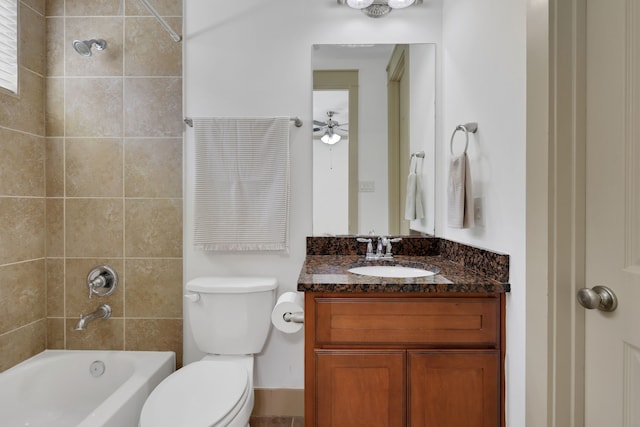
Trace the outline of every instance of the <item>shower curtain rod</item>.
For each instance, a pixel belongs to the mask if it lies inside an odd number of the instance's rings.
[[[139,0],[146,8],[159,22],[163,27],[171,36],[175,42],[180,42],[183,38],[175,32],[168,24],[158,13],[146,0]]]

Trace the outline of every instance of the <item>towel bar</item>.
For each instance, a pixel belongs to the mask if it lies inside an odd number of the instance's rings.
[[[297,127],[301,127],[303,124],[302,120],[299,117],[295,116],[297,117],[292,117],[291,116],[290,121],[293,121],[295,126]],[[188,125],[189,127],[193,127],[193,119],[191,118],[185,118],[184,121],[184,123]]]
[[[478,124],[474,122],[470,122],[463,125],[458,125],[454,130],[451,137],[450,145],[450,149],[451,155],[454,155],[453,150],[453,145],[454,139],[456,132],[460,131],[464,131],[465,135],[465,148],[463,154],[467,152],[469,141],[469,132],[476,134],[478,128]]]

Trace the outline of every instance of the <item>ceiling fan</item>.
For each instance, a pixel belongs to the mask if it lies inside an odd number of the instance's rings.
[[[338,132],[339,131],[348,135],[348,129],[343,128],[349,124],[347,123],[343,123],[341,124],[337,121],[333,119],[333,115],[338,114],[334,111],[327,111],[328,120],[325,123],[314,119],[314,127],[313,129],[314,133],[318,132],[322,132],[321,141],[327,144],[332,145],[340,141],[342,137]]]

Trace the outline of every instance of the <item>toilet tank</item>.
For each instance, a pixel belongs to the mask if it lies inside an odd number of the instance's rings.
[[[275,302],[277,283],[276,278],[254,277],[198,277],[186,283],[187,316],[196,344],[201,351],[211,354],[238,355],[260,353],[265,343],[271,326],[271,312]]]

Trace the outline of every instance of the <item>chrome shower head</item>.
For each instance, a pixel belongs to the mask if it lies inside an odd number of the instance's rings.
[[[92,39],[87,41],[75,40],[73,42],[73,46],[74,50],[82,56],[88,57],[93,55],[91,50],[93,46],[97,50],[101,51],[105,49],[107,44],[105,40],[101,39]]]

